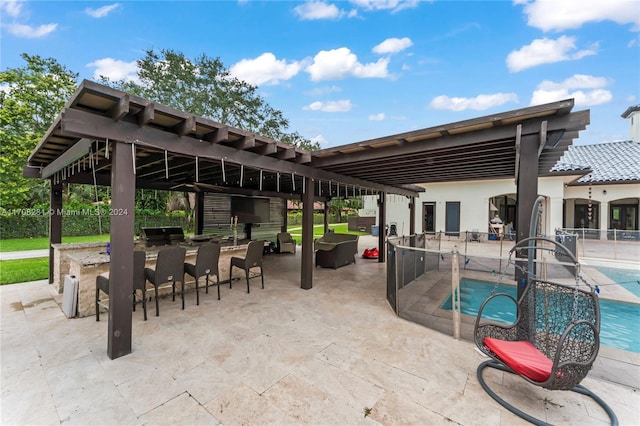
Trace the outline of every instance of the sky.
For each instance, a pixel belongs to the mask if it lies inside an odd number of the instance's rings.
[[[220,59],[233,75],[257,86],[259,95],[290,120],[289,132],[296,132],[326,148],[455,122],[574,97],[574,111],[590,109],[591,123],[574,144],[592,144],[629,139],[629,123],[620,116],[628,107],[640,104],[640,1],[601,0],[429,1],[408,0],[294,1],[0,1],[0,70],[25,66],[21,53],[53,58],[84,79],[98,79],[100,75],[115,79],[136,79],[136,62],[148,50],[173,49],[193,59],[203,54]]]

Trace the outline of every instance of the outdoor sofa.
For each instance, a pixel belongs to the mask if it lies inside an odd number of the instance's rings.
[[[358,250],[358,235],[334,233],[326,233],[323,237],[319,238],[314,241],[315,257],[315,265],[324,267],[337,269],[339,267],[347,265],[355,262],[355,256]]]

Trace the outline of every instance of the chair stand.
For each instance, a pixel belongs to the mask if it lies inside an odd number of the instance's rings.
[[[477,377],[479,382],[486,393],[502,406],[512,413],[529,422],[539,426],[551,426],[550,424],[542,421],[520,410],[507,402],[499,396],[488,386],[483,377],[482,373],[485,368],[489,367],[513,374],[516,374],[507,366],[494,360],[487,360],[480,364],[477,369]],[[594,393],[582,385],[577,385],[569,390],[581,394],[588,396],[593,399],[596,403],[602,407],[609,417],[612,426],[618,426],[618,421],[616,415],[608,405],[599,397]]]
[[[247,293],[250,293],[250,287],[249,280],[250,268],[248,269],[244,269],[246,278],[247,286]],[[264,289],[264,278],[262,266],[259,266],[260,270],[260,274],[259,275],[261,279],[261,288]],[[230,270],[230,275],[229,284],[231,289],[232,287],[232,283],[233,279],[231,274],[231,270],[234,266],[239,267],[236,265],[231,265]],[[250,278],[256,278],[257,276],[253,277]],[[219,293],[219,289],[218,287],[218,291]]]
[[[218,296],[218,300],[220,300],[220,283],[218,275],[216,273],[216,284]],[[208,294],[209,285],[209,274],[207,274],[206,277],[206,294]],[[211,285],[214,285],[212,282]],[[196,285],[197,287],[197,282]]]
[[[142,290],[143,294],[141,299],[143,306],[144,316],[144,320],[147,321],[147,315],[146,302],[147,300],[146,293],[145,289]],[[134,290],[133,297],[133,310],[135,313],[136,309],[136,303],[137,305],[136,297],[136,293]]]

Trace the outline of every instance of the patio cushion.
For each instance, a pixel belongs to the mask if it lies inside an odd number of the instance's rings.
[[[544,382],[548,380],[550,376],[553,363],[532,344],[527,341],[507,341],[486,337],[483,342],[493,353],[509,367],[517,373],[527,377],[536,382]]]

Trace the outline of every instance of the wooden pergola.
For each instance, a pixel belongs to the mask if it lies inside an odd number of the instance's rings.
[[[205,192],[223,192],[233,194],[271,196],[303,200],[303,227],[301,273],[301,289],[311,289],[313,278],[313,202],[339,196],[374,194],[379,195],[380,223],[385,223],[385,194],[399,194],[407,197],[411,215],[410,233],[414,233],[415,199],[423,189],[422,183],[475,179],[516,178],[518,193],[518,240],[524,238],[537,192],[537,177],[546,175],[572,142],[589,122],[589,110],[572,113],[573,99],[311,152],[181,111],[93,82],[84,80],[29,157],[24,176],[51,180],[50,244],[60,243],[62,234],[62,185],[68,183],[106,185],[112,188],[110,296],[108,354],[113,359],[131,352],[132,315],[130,301],[133,271],[134,196],[136,188],[196,192],[196,213],[200,210]],[[196,214],[196,234],[202,231],[201,215]],[[379,246],[384,248],[384,232],[379,232]],[[384,250],[380,250],[379,262],[384,262]]]

